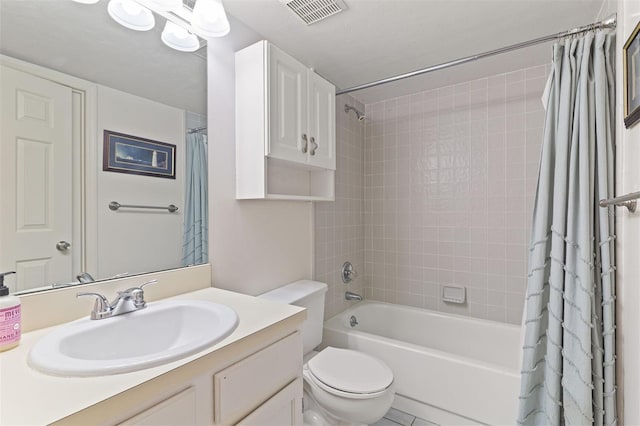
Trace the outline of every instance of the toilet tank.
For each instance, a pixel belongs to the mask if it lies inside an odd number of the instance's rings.
[[[327,284],[315,281],[307,280],[300,280],[275,289],[257,297],[303,307],[307,309],[307,317],[302,326],[303,346],[304,355],[308,353],[321,343],[324,317],[324,307],[325,295],[328,288]]]

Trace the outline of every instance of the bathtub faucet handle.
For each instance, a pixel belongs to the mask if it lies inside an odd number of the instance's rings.
[[[343,283],[347,284],[354,280],[357,276],[358,275],[350,261],[347,261],[342,265],[341,270],[341,275]]]

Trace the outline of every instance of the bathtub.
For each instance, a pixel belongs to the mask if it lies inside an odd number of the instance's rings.
[[[520,327],[513,325],[380,302],[364,301],[326,321],[324,327],[323,345],[359,350],[383,360],[394,372],[396,391],[394,407],[442,425],[465,424],[514,425],[516,420],[519,390]],[[350,320],[353,315],[359,323],[351,328]]]

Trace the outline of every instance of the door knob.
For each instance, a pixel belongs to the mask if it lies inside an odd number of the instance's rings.
[[[65,241],[59,241],[56,245],[56,249],[59,251],[64,252],[70,249],[71,248],[71,244]]]

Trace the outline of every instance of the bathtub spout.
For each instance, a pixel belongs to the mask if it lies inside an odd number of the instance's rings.
[[[353,300],[362,301],[363,299],[364,298],[360,295],[348,291],[346,292],[345,293],[345,299],[348,300]]]

